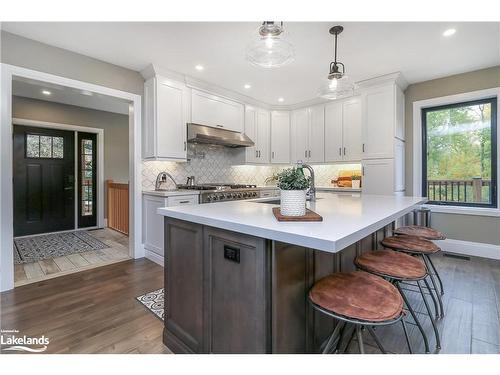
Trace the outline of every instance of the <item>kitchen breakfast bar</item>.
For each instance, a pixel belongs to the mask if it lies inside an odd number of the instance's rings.
[[[318,194],[316,201],[307,203],[308,207],[323,217],[323,222],[278,222],[271,211],[280,201],[267,199],[225,202],[158,209],[158,214],[165,216],[165,326],[163,336],[164,343],[175,353],[317,353],[325,339],[330,335],[336,323],[334,319],[319,313],[310,306],[307,297],[308,291],[316,281],[332,273],[354,270],[353,260],[356,256],[379,247],[379,241],[391,234],[395,224],[427,199],[420,197],[382,196],[343,192]]]

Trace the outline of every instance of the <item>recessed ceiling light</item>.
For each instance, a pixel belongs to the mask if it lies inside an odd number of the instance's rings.
[[[195,69],[199,71],[203,71],[204,69],[204,67],[203,66],[198,64],[198,65],[195,66]]]
[[[42,90],[42,92],[41,90],[42,94],[47,96],[51,95],[51,92],[47,90]]]
[[[251,85],[249,84],[245,84],[244,87],[246,89],[250,89],[251,87]]]
[[[284,102],[284,98],[281,97],[279,98],[278,99],[279,102]]]
[[[448,29],[443,32],[443,36],[448,37],[454,35],[456,33],[456,29],[452,28],[451,28],[449,29]]]

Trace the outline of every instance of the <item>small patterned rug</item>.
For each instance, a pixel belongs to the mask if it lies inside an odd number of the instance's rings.
[[[163,321],[164,319],[164,289],[163,288],[144,294],[135,298],[142,304],[151,312],[156,316]]]
[[[14,262],[17,264],[35,262],[40,260],[58,257],[78,253],[108,248],[109,246],[91,235],[86,231],[76,231],[72,232],[67,232],[32,236],[14,239]]]

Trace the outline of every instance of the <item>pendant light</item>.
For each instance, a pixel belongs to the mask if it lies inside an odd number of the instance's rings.
[[[249,44],[246,51],[246,59],[254,65],[265,68],[274,68],[283,66],[293,61],[294,59],[294,51],[292,45],[284,39],[284,33],[283,22],[264,21],[257,31],[258,33],[257,39]]]
[[[332,100],[350,96],[352,96],[354,91],[354,86],[350,83],[348,78],[345,74],[345,67],[343,63],[337,60],[337,40],[338,36],[343,30],[342,26],[338,25],[333,27],[329,30],[330,34],[334,35],[334,61],[330,63],[330,68],[328,76],[328,79],[319,91],[319,96],[323,98]]]

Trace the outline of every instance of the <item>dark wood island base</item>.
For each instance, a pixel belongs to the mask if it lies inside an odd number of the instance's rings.
[[[392,233],[392,224],[384,227],[358,242],[336,253],[330,253],[242,234],[166,217],[165,223],[165,324],[163,339],[166,346],[175,353],[317,353],[321,344],[334,328],[334,320],[313,310],[307,301],[307,293],[316,281],[333,272],[354,270],[353,261],[357,254],[377,248],[379,240]]]

